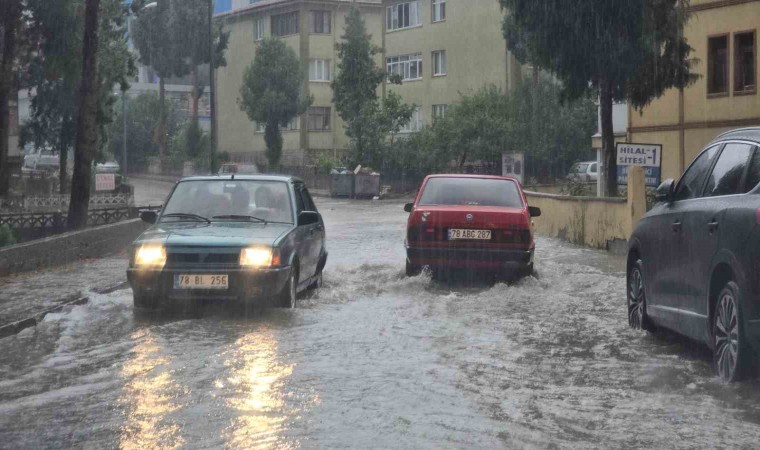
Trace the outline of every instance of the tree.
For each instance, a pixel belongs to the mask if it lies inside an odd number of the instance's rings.
[[[616,162],[612,121],[612,102],[626,100],[640,110],[671,87],[684,88],[694,81],[689,56],[692,49],[683,36],[683,28],[687,18],[688,0],[586,0],[573,3],[571,7],[564,0],[498,0],[506,13],[503,24],[503,32],[509,48],[520,62],[529,62],[551,72],[564,83],[563,96],[569,99],[582,98],[592,88],[598,93],[601,113],[605,181],[606,195],[617,196]]]
[[[203,92],[203,88],[199,84],[199,66],[213,62],[213,68],[226,67],[226,61],[224,53],[227,48],[229,40],[229,32],[225,32],[221,22],[212,27],[213,36],[209,37],[208,15],[212,2],[208,0],[179,0],[177,7],[172,8],[172,19],[169,24],[172,30],[172,37],[180,43],[177,47],[181,58],[185,58],[189,67],[193,88],[191,92],[192,98],[191,121],[197,124],[198,120],[198,107],[199,99]],[[211,46],[214,54],[210,55]],[[210,44],[210,37],[214,43]]]
[[[132,9],[137,12],[137,18],[133,26],[133,40],[140,56],[140,61],[144,64],[153,68],[159,78],[159,90],[160,104],[164,106],[166,97],[165,80],[173,76],[184,76],[188,74],[189,70],[188,64],[179,48],[183,44],[175,38],[174,31],[170,24],[176,21],[171,17],[175,6],[170,0],[157,0],[156,7],[144,8],[146,0],[139,0],[132,3]],[[167,134],[166,111],[162,109],[155,135],[155,139],[159,146],[159,155],[162,165],[165,161],[168,145]],[[196,33],[200,30],[192,30]]]
[[[82,58],[83,18],[84,0],[62,0],[52,3],[45,0],[28,0],[28,6],[32,16],[36,33],[40,36],[38,50],[31,62],[25,84],[36,91],[31,103],[31,119],[25,126],[29,140],[38,148],[50,146],[60,153],[60,193],[67,192],[67,156],[74,143],[77,106],[76,94],[81,78]],[[127,78],[136,72],[133,59],[126,42],[124,18],[126,11],[120,0],[102,0],[98,50],[99,83],[98,121],[100,142],[106,142],[106,126],[112,121],[115,98],[112,92],[115,85],[119,85],[123,90],[129,86]]]
[[[8,162],[10,127],[10,105],[11,95],[16,91],[16,71],[18,47],[18,34],[22,27],[22,16],[23,6],[21,0],[3,0],[0,4],[0,195],[5,195],[9,192],[10,173]]]
[[[86,0],[84,27],[81,85],[78,97],[78,110],[75,147],[75,161],[68,215],[68,228],[72,230],[84,228],[87,224],[92,172],[92,161],[98,146],[98,117],[99,85],[98,56],[99,32],[99,18],[100,0]]]
[[[372,45],[370,36],[366,31],[366,26],[358,8],[353,7],[346,19],[345,33],[342,37],[343,42],[336,44],[339,61],[337,75],[332,83],[336,110],[346,124],[346,132],[351,141],[352,159],[356,162],[366,163],[370,145],[370,135],[374,134],[377,140],[377,133],[373,133],[373,119],[379,109],[377,102],[377,89],[386,77],[385,71],[378,67],[374,59],[377,54],[382,53],[382,49]]]
[[[266,155],[271,169],[279,166],[282,150],[282,137],[280,127],[285,126],[295,117],[305,112],[312,103],[312,98],[304,96],[303,89],[305,72],[295,52],[282,41],[276,38],[265,38],[259,45],[253,62],[246,68],[238,102],[240,107],[252,121],[265,124]]]
[[[134,170],[147,169],[149,158],[159,155],[159,148],[153,137],[156,125],[158,123],[162,108],[159,97],[155,92],[148,92],[129,99],[126,105],[126,120],[128,140],[127,164]],[[108,128],[108,139],[106,151],[113,155],[117,161],[122,161],[123,147],[124,119],[121,106],[115,105],[114,112],[115,116]],[[165,100],[163,107],[166,112],[167,120],[167,135],[169,142],[173,142],[180,129],[180,115],[172,101]],[[170,151],[168,159],[172,160]]]

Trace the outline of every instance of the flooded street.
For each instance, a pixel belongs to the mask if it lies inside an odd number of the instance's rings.
[[[271,309],[256,317],[242,317],[223,308],[207,308],[201,318],[134,313],[129,289],[92,297],[89,304],[47,316],[42,324],[0,341],[0,448],[212,448],[721,448],[756,448],[760,439],[760,382],[725,385],[714,376],[707,349],[667,334],[648,335],[627,329],[623,262],[604,253],[576,247],[551,239],[539,239],[536,255],[538,276],[509,285],[466,279],[435,283],[428,276],[405,278],[403,240],[406,217],[400,202],[318,201],[326,222],[330,255],[323,289],[303,296],[296,311]]]

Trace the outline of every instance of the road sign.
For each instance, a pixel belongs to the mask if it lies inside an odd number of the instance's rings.
[[[502,153],[502,175],[516,178],[521,183],[523,183],[524,177],[524,153]]]
[[[95,191],[112,191],[116,189],[115,180],[115,174],[95,174]]]
[[[627,185],[627,175],[628,167],[637,166],[644,168],[646,185],[650,187],[657,187],[661,182],[662,145],[654,144],[616,143],[617,165],[617,176],[619,185]]]

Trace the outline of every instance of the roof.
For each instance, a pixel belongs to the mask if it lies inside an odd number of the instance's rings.
[[[215,15],[215,17],[224,18],[239,16],[248,14],[260,9],[277,6],[281,4],[293,3],[297,3],[304,0],[261,0],[244,7],[228,11]],[[382,6],[382,0],[321,0],[322,3],[347,4],[355,3],[365,5],[371,5]]]
[[[760,127],[747,127],[745,128],[741,128],[728,131],[721,134],[714,138],[711,142],[711,144],[715,142],[730,139],[748,140],[753,141],[760,142]]]
[[[234,174],[234,180],[251,181],[270,181],[293,182],[303,182],[299,177],[288,175],[274,175],[248,174],[250,175],[242,174]],[[223,175],[192,176],[183,178],[178,182],[191,181],[210,181],[229,180],[233,179],[233,175]]]

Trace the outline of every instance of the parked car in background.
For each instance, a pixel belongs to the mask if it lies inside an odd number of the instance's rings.
[[[258,167],[254,164],[223,163],[218,172],[219,175],[244,174],[249,175],[260,174]]]
[[[701,152],[677,183],[668,179],[656,190],[658,203],[640,222],[631,237],[627,268],[629,325],[636,329],[652,330],[656,327],[667,328],[706,344],[712,349],[715,369],[719,377],[726,381],[735,381],[745,376],[760,350],[760,203],[760,128],[748,128],[733,131],[720,135]]]
[[[406,247],[406,275],[411,276],[419,274],[424,266],[429,266],[434,272],[449,269],[475,269],[498,273],[506,270],[524,275],[532,274],[535,245],[531,219],[540,215],[540,209],[528,206],[521,185],[516,179],[507,177],[472,175],[432,175],[425,179],[414,203],[407,204],[404,209],[410,213],[407,226]]]
[[[97,163],[95,169],[96,173],[119,173],[121,170],[120,165],[115,161],[110,161],[102,163]]]
[[[137,238],[130,250],[130,262],[127,274],[133,290],[134,305],[139,308],[155,308],[168,305],[183,306],[201,300],[232,302],[248,305],[272,304],[292,308],[296,306],[296,295],[303,289],[320,287],[327,256],[324,223],[305,185],[300,179],[287,176],[256,176],[242,175],[234,177],[190,177],[177,182],[162,212],[146,211],[141,214],[142,219],[154,225]]]
[[[59,154],[51,149],[46,149],[32,148],[27,151],[23,160],[23,167],[27,169],[46,171],[55,171],[59,170],[60,162],[60,158]]]
[[[598,180],[598,163],[595,161],[578,162],[572,167],[567,178],[579,181],[592,182]]]

